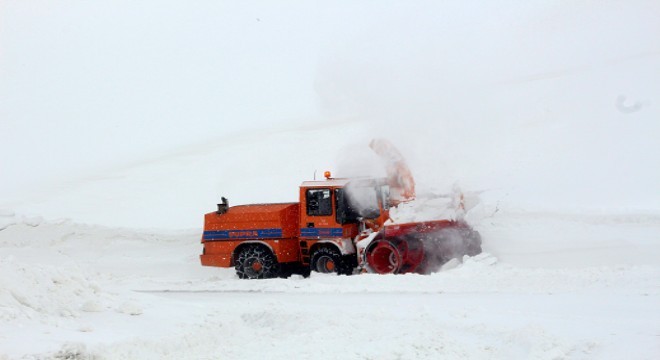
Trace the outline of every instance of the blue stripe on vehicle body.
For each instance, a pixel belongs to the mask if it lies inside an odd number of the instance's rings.
[[[301,237],[343,237],[343,228],[301,228],[300,231]]]
[[[260,239],[281,238],[283,235],[283,230],[280,228],[273,228],[271,229],[248,229],[226,230],[204,231],[203,238],[205,240],[222,240],[245,239]]]

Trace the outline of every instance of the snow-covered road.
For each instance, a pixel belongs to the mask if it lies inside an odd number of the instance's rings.
[[[366,359],[442,358],[545,359],[654,359],[660,352],[660,266],[655,262],[660,246],[653,238],[660,228],[654,221],[578,221],[570,217],[500,214],[481,221],[485,248],[487,252],[430,276],[412,275],[393,276],[361,275],[347,277],[313,274],[309,279],[295,277],[260,281],[238,280],[231,269],[204,268],[198,264],[199,235],[194,231],[160,233],[4,216],[5,223],[13,223],[0,232],[0,353],[7,358],[147,359],[212,358],[241,359],[275,358]],[[628,246],[589,246],[606,240],[601,237],[606,234]],[[527,237],[526,225],[546,236]],[[583,263],[574,260],[577,248],[583,249]],[[555,236],[558,225],[566,236]]]

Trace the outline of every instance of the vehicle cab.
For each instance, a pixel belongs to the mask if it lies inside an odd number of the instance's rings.
[[[352,179],[332,178],[328,177],[325,181],[305,181],[300,187],[300,227],[301,257],[304,264],[315,261],[310,258],[320,246],[336,247],[342,255],[349,255],[357,253],[353,240],[367,227],[377,231],[388,217],[389,201],[388,187],[380,180],[371,178],[359,179]]]

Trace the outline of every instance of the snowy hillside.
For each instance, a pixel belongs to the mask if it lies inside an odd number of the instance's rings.
[[[0,2],[0,359],[306,359],[660,359],[660,34],[660,7],[655,1],[547,2],[365,2],[189,3],[151,0],[143,2]],[[375,276],[371,274],[243,281],[232,270],[200,266],[202,218],[225,195],[232,204],[297,201],[299,184],[329,170],[336,176],[384,175],[384,165],[367,144],[378,137],[391,140],[406,158],[418,184],[418,200],[398,216],[443,217],[446,209],[436,196],[460,189],[473,200],[466,219],[482,234],[484,254],[451,262],[432,275]]]
[[[153,6],[106,2],[93,5],[76,0],[71,8],[53,3],[36,10],[27,2],[3,3],[0,39],[2,46],[0,96],[1,169],[10,176],[0,176],[0,207],[27,214],[117,226],[185,228],[199,227],[199,214],[212,206],[222,194],[235,203],[295,200],[295,186],[328,169],[341,176],[381,170],[366,145],[374,136],[392,140],[406,157],[420,186],[444,193],[456,182],[465,190],[482,191],[489,204],[536,211],[660,214],[660,134],[659,4],[643,0],[623,3],[606,1],[595,5],[533,1],[522,4],[464,4],[458,1],[376,6],[370,3],[261,5],[253,7],[223,3],[186,6],[175,1],[151,2]],[[122,13],[123,25],[115,24],[115,14]]]

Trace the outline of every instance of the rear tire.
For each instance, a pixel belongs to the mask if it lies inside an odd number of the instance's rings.
[[[326,247],[322,247],[315,251],[311,257],[310,266],[310,270],[322,273],[336,273],[339,275],[352,275],[354,266],[350,257],[345,257],[341,255],[337,249]]]
[[[274,278],[279,276],[280,270],[279,264],[271,251],[264,246],[256,245],[249,245],[240,250],[236,258],[235,265],[236,272],[239,278],[244,279],[261,279]]]

